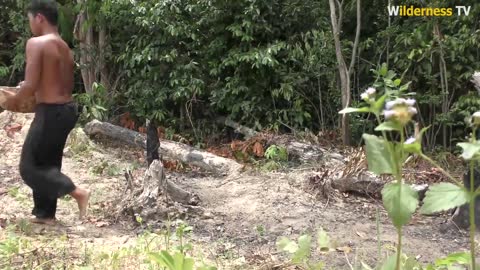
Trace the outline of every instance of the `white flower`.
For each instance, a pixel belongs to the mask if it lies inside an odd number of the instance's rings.
[[[386,119],[389,119],[395,116],[396,112],[393,110],[385,110],[383,113]]]
[[[376,94],[376,89],[372,87],[370,87],[364,92],[370,96],[372,96]]]
[[[406,125],[412,118],[416,113],[417,115],[417,110],[414,106],[416,102],[414,99],[397,98],[397,99],[387,102],[385,108],[384,114],[386,119],[394,118],[394,120],[402,124],[402,125]]]
[[[372,87],[369,87],[367,90],[360,95],[361,99],[370,103],[374,102],[375,100],[374,95],[375,97],[376,91],[376,89]]]
[[[417,109],[413,107],[408,107],[408,111],[412,116],[416,114],[417,114]]]
[[[412,144],[416,142],[416,138],[412,137],[408,138],[405,142],[405,144]]]
[[[480,111],[478,111],[474,113],[471,118],[471,122],[473,125],[480,126]]]
[[[407,105],[412,107],[415,106],[416,102],[416,100],[414,99],[407,99],[406,102]]]
[[[388,101],[386,104],[386,108],[387,110],[391,110],[396,104],[396,102],[394,101]]]
[[[478,71],[476,71],[473,75],[471,81],[474,85],[475,87],[479,92],[480,94],[480,72]]]

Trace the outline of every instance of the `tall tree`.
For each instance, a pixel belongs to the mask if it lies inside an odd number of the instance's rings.
[[[344,0],[341,1],[337,0],[329,0],[331,21],[334,39],[336,55],[338,64],[338,69],[341,87],[341,91],[342,107],[345,108],[349,106],[351,101],[351,78],[357,54],[361,28],[361,0],[356,0],[357,4],[357,25],[355,39],[352,51],[352,55],[350,65],[347,66],[342,50],[340,34],[342,29],[342,25],[344,10]],[[351,132],[348,114],[343,114],[341,120],[342,136],[342,140],[345,145],[351,145]]]

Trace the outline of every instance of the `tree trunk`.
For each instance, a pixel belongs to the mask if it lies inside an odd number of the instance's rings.
[[[108,90],[110,91],[111,90],[111,86],[109,78],[109,73],[108,68],[106,64],[106,60],[107,40],[106,27],[107,26],[103,25],[100,27],[99,34],[99,38],[98,43],[99,47],[100,67],[99,66],[100,72],[100,81],[103,86]]]
[[[342,49],[340,40],[340,36],[341,26],[337,23],[340,23],[340,18],[337,18],[337,14],[335,0],[329,0],[332,26],[334,40],[335,44],[336,56],[338,64],[338,69],[340,78],[341,88],[342,103],[342,107],[345,108],[349,106],[350,98],[350,81],[348,68],[342,53]],[[351,145],[351,132],[349,124],[349,119],[348,114],[343,114],[341,117],[342,140],[345,145]],[[341,13],[342,6],[339,11]]]
[[[92,86],[95,81],[95,71],[93,66],[92,68],[92,50],[94,46],[93,33],[92,27],[88,27],[85,31],[83,25],[88,21],[87,12],[84,10],[79,13],[75,25],[74,34],[75,38],[79,41],[80,55],[80,66],[82,77],[84,83],[85,91],[89,94],[92,90]],[[78,0],[77,3],[80,4],[84,4],[86,0]]]
[[[239,172],[242,167],[243,166],[235,161],[218,156],[211,153],[194,148],[184,144],[166,140],[162,140],[160,147],[161,152],[167,157],[183,162],[190,165],[196,166],[211,172],[226,175],[235,174]],[[146,136],[140,133],[111,124],[95,120],[86,124],[84,129],[86,134],[92,136],[92,135],[101,134],[134,146],[145,148],[147,147]]]
[[[153,121],[147,121],[147,139],[146,144],[147,156],[147,160],[148,166],[150,166],[154,160],[160,160],[159,151],[160,145],[160,141],[158,136],[157,127]]]

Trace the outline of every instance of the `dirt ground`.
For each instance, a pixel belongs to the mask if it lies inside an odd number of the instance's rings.
[[[201,247],[203,254],[220,269],[284,269],[285,257],[278,250],[275,243],[283,235],[295,240],[302,233],[314,234],[322,227],[330,236],[334,251],[325,254],[315,253],[315,259],[326,263],[326,269],[350,269],[349,265],[362,261],[374,266],[378,255],[376,210],[380,213],[380,236],[383,253],[393,254],[397,236],[380,202],[371,199],[345,195],[339,200],[319,199],[307,191],[307,178],[315,173],[315,166],[308,168],[293,168],[283,172],[261,173],[257,171],[251,171],[231,179],[213,177],[201,172],[168,172],[167,177],[184,188],[197,193],[201,199],[202,214],[187,215],[185,219],[193,228],[191,240],[195,246]],[[60,199],[57,217],[64,225],[60,230],[68,235],[69,243],[87,242],[97,246],[108,246],[113,249],[126,245],[138,236],[138,224],[124,218],[115,223],[111,218],[112,205],[122,196],[125,185],[123,170],[127,168],[133,169],[135,177],[141,178],[145,166],[139,149],[129,148],[117,143],[98,143],[86,154],[66,154],[63,171],[79,185],[89,188],[92,192],[88,222],[80,222],[76,220],[77,210],[74,201],[67,199]],[[31,191],[22,181],[17,170],[22,143],[26,132],[22,117],[8,121],[19,124],[22,129],[7,136],[5,121],[0,121],[0,223],[16,222],[29,217],[32,206]],[[465,251],[469,247],[467,234],[458,230],[441,231],[441,226],[448,219],[444,216],[423,216],[416,214],[411,222],[404,230],[404,252],[422,262],[429,262],[453,252]],[[42,234],[47,228],[34,225],[33,236]]]

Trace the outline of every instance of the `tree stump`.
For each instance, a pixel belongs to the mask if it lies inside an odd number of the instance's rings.
[[[198,195],[185,191],[174,183],[166,179],[163,165],[160,160],[153,160],[145,174],[142,186],[135,189],[128,194],[119,205],[117,217],[122,213],[126,212],[140,217],[145,220],[155,217],[165,218],[169,201],[177,202],[183,205],[198,205],[200,201]],[[127,175],[127,182],[132,183],[129,180]],[[127,185],[132,187],[132,184]]]

